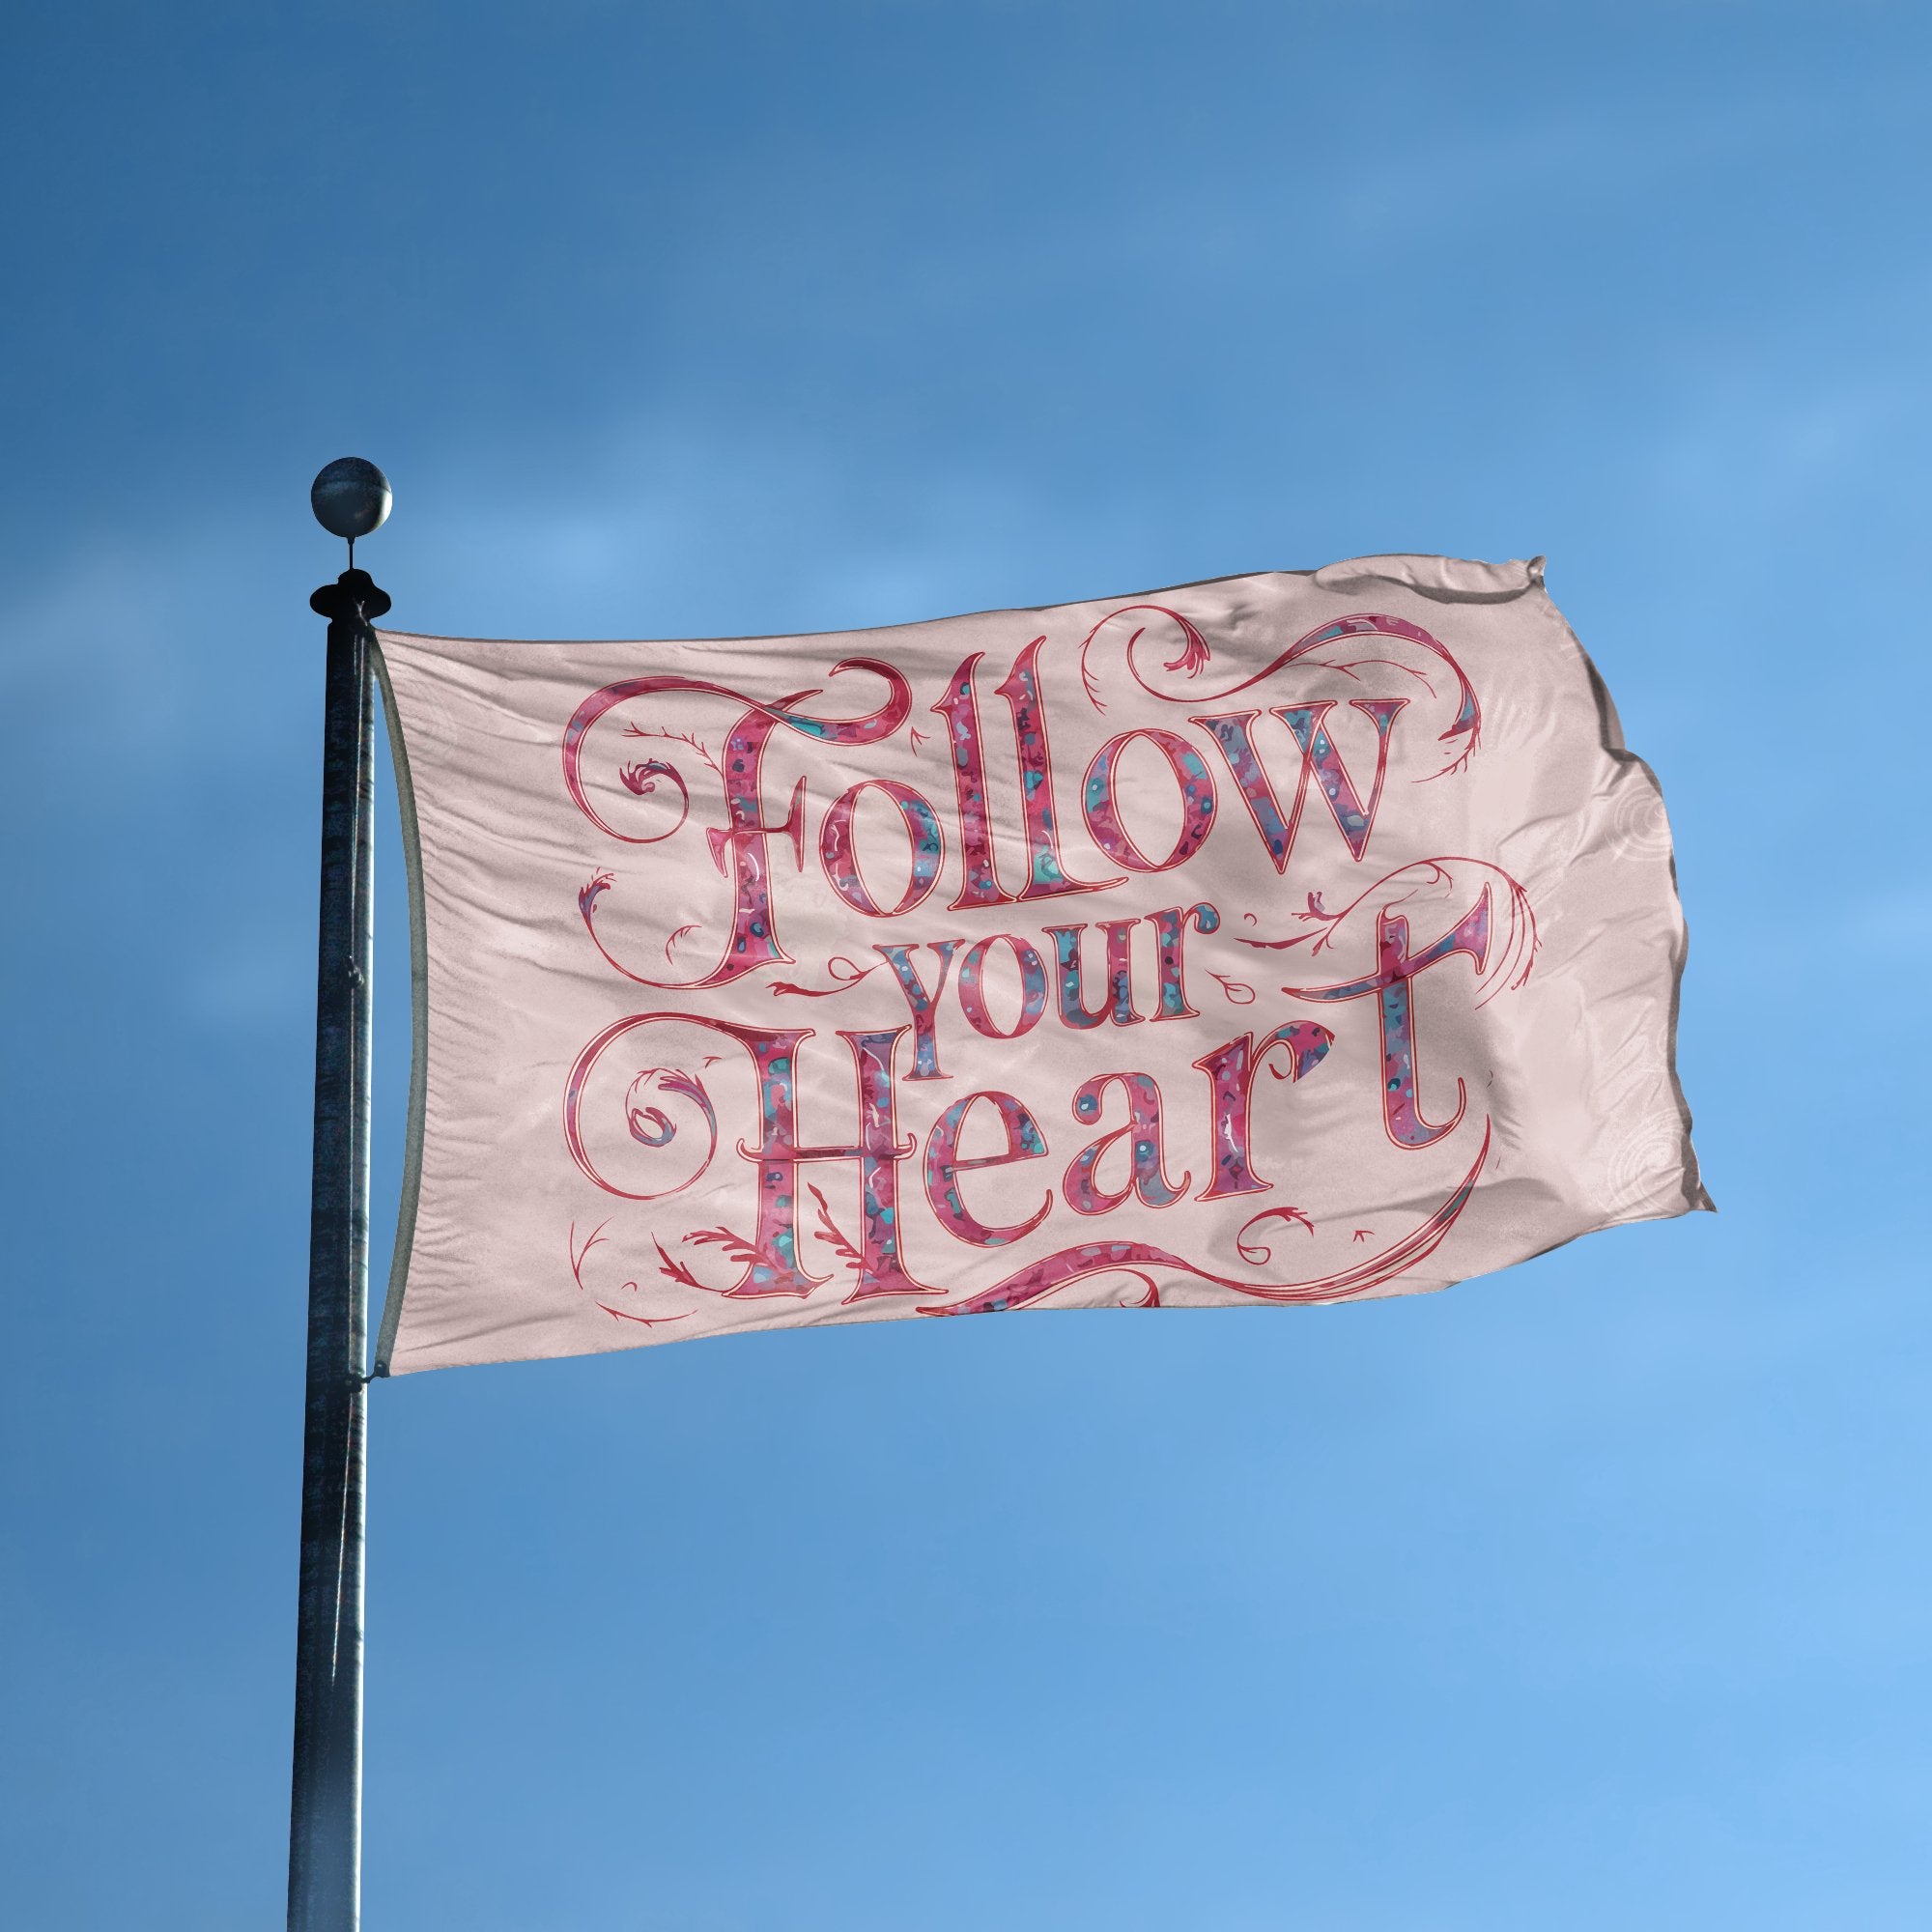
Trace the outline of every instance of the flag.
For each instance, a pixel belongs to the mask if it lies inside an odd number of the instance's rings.
[[[1660,787],[1625,743],[1606,690],[1530,564],[1385,556],[1085,602],[836,635],[666,642],[517,642],[379,634],[412,890],[415,1042],[408,1169],[378,1361],[385,1371],[574,1354],[761,1328],[1056,1309],[1301,1306],[1431,1291],[1610,1225],[1705,1208],[1673,1055],[1685,935]]]

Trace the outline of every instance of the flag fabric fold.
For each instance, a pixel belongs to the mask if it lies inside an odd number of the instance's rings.
[[[667,642],[517,642],[379,635],[412,884],[416,1027],[408,1174],[378,1362],[384,1372],[590,1352],[744,1329],[1051,1308],[1298,1305],[1415,1293],[1508,1264],[1595,1229],[1705,1208],[1673,1058],[1684,941],[1666,816],[1651,771],[1626,748],[1606,691],[1530,564],[1387,555],[1074,604],[830,636]]]

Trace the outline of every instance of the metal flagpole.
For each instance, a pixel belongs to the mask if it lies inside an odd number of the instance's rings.
[[[350,457],[330,464],[316,477],[310,498],[319,523],[350,543],[350,569],[313,594],[310,607],[327,618],[310,1261],[288,1921],[290,1932],[355,1932],[359,1919],[365,1441],[372,939],[373,736],[372,620],[388,611],[390,600],[354,562],[354,539],[376,529],[388,514],[391,491],[380,469]]]

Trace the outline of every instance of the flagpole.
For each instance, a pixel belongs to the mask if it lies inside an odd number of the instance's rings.
[[[318,522],[350,542],[350,569],[312,595],[310,608],[327,618],[309,1289],[288,1918],[289,1932],[355,1932],[359,1918],[371,1006],[373,811],[373,620],[388,611],[390,599],[354,562],[354,539],[376,528],[387,515],[391,493],[380,470],[359,459],[341,459],[319,473],[310,496]]]

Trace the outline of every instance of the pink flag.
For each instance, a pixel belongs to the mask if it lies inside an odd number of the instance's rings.
[[[1593,1229],[1705,1208],[1672,1054],[1684,938],[1663,804],[1584,653],[1528,565],[1390,555],[1090,602],[850,634],[723,641],[528,643],[381,636],[414,892],[416,1042],[410,1162],[379,1360],[389,1371],[587,1352],[752,1328],[1051,1308],[1291,1305],[1415,1293],[1520,1261]]]

